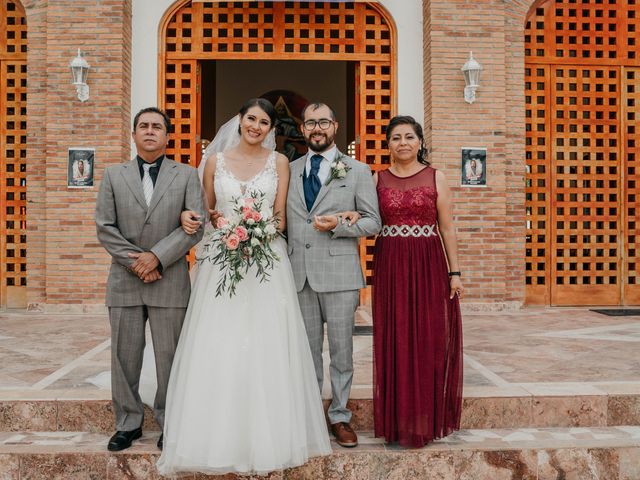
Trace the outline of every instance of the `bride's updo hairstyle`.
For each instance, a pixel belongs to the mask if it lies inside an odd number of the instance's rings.
[[[267,114],[270,119],[271,124],[271,128],[274,128],[277,117],[276,110],[271,102],[263,98],[253,98],[244,103],[239,111],[240,117],[244,117],[248,110],[253,107],[256,106],[263,110]],[[240,125],[238,129],[240,132]]]
[[[422,126],[411,116],[395,116],[390,121],[386,129],[386,139],[388,144],[393,130],[400,125],[410,125],[420,140],[420,148],[417,154],[417,159],[419,163],[429,166],[430,162],[427,158],[427,150],[424,141],[424,136]]]

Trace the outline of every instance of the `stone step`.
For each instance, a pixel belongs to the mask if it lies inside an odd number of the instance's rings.
[[[560,392],[548,392],[544,395],[517,395],[505,396],[504,388],[491,397],[492,390],[487,388],[482,395],[464,397],[461,427],[469,429],[563,427],[597,427],[627,425],[640,425],[640,394],[582,394],[572,395]],[[83,431],[96,433],[112,431],[114,423],[109,391],[82,392],[66,391],[0,391],[0,432],[11,431]],[[351,399],[349,405],[353,413],[352,425],[358,430],[373,430],[373,403],[371,399]],[[148,430],[159,430],[148,408],[144,428]],[[325,399],[325,409],[329,401]]]
[[[420,449],[403,449],[385,444],[368,433],[361,432],[359,447],[352,449],[344,449],[334,444],[332,455],[313,459],[303,466],[270,474],[267,479],[394,480],[430,479],[449,480],[457,479],[490,480],[510,479],[527,480],[565,479],[570,480],[640,480],[640,426],[619,426],[618,427],[494,429],[462,430]],[[112,454],[106,450],[107,434],[80,432],[1,432],[0,437],[0,479],[160,479],[154,465],[160,453],[155,446],[158,433],[148,432],[128,450]],[[255,477],[227,475],[218,478],[245,480]],[[193,479],[216,478],[194,474],[186,477]]]

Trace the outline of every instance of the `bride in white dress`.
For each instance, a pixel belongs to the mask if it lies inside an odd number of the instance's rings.
[[[168,389],[164,430],[164,450],[156,466],[161,474],[172,475],[189,472],[265,474],[271,471],[302,465],[309,457],[329,454],[331,450],[323,409],[305,329],[301,315],[284,238],[278,238],[271,243],[280,260],[276,262],[268,281],[260,283],[252,269],[237,286],[235,296],[215,296],[220,269],[206,260],[197,269],[189,305],[173,365]],[[262,99],[252,99],[239,111],[239,130],[232,124],[230,138],[232,147],[212,154],[219,141],[215,141],[207,150],[203,181],[210,208],[227,217],[232,213],[233,198],[259,192],[284,223],[289,170],[287,158],[262,144],[274,127],[275,111],[270,103]]]

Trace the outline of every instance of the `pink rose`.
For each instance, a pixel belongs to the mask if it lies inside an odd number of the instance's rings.
[[[243,219],[246,221],[247,220],[253,218],[254,212],[254,210],[248,207],[244,207],[242,210]]]
[[[224,217],[219,217],[216,222],[216,227],[218,228],[222,228],[229,224],[229,220]]]
[[[255,222],[259,222],[262,218],[262,216],[260,212],[256,211],[254,211],[252,217]]]
[[[230,250],[234,250],[237,249],[240,242],[240,238],[235,234],[231,234],[226,238],[225,243],[226,247]]]
[[[248,234],[247,229],[241,226],[237,226],[235,230],[235,233],[238,237],[240,241],[244,241],[248,239]]]

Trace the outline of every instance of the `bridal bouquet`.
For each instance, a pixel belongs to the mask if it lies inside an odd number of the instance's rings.
[[[281,235],[277,228],[279,219],[263,209],[264,195],[260,193],[252,192],[250,197],[243,198],[239,197],[233,199],[235,203],[233,213],[229,218],[219,217],[216,223],[216,227],[205,240],[201,256],[196,259],[200,263],[207,260],[220,267],[221,275],[217,285],[216,298],[228,290],[230,296],[235,295],[237,285],[245,276],[254,264],[257,269],[256,277],[262,282],[267,281],[275,262],[280,260],[279,256],[271,247],[271,240]]]

